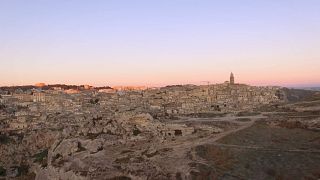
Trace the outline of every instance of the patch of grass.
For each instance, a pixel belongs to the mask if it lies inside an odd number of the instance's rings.
[[[224,150],[228,151],[227,155],[231,155],[235,159],[232,168],[221,175],[221,171],[218,171],[219,175],[219,179],[223,179],[232,175],[242,177],[239,179],[308,179],[304,177],[310,177],[309,179],[318,179],[317,174],[313,174],[319,169],[320,157],[320,153],[309,153],[308,150],[312,150],[319,149],[319,133],[317,132],[301,129],[299,124],[285,124],[282,126],[287,126],[291,128],[286,128],[271,126],[267,123],[271,120],[266,121],[268,122],[259,121],[250,127],[224,137],[217,141],[219,143],[223,145],[211,145]],[[215,152],[217,150],[206,150],[205,146],[199,149],[198,153],[202,153],[201,157],[206,157],[205,160],[216,162],[210,158],[206,158],[211,154],[216,154],[218,159],[222,158],[226,155],[219,155],[219,151]],[[295,149],[306,150],[305,152],[292,152],[289,150],[297,150]],[[232,145],[237,145],[240,147],[224,147],[223,144]],[[214,162],[212,166],[216,168]],[[250,147],[260,147],[258,148],[252,148]]]
[[[319,133],[314,131],[307,130],[302,128],[296,128],[301,126],[298,124],[300,123],[291,125],[292,124],[286,124],[282,125],[287,127],[285,128],[280,126],[276,127],[272,126],[269,126],[267,122],[259,121],[250,127],[224,137],[218,140],[217,142],[225,144],[239,145],[244,146],[259,146],[267,148],[284,149],[303,149],[307,148],[314,149],[320,148],[320,144],[313,140],[319,137]]]
[[[302,129],[306,129],[307,127],[307,125],[305,125],[299,121],[281,121],[279,124],[280,127],[291,129],[299,128]]]
[[[219,147],[208,145],[204,145],[200,146],[197,146],[196,149],[197,155],[209,161],[217,170],[219,172],[222,174],[227,171],[230,170],[235,163],[235,159],[234,159],[229,151],[225,149],[223,149]]]

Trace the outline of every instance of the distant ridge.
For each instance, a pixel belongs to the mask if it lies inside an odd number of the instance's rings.
[[[307,90],[316,91],[320,91],[320,87],[293,87],[293,89],[298,89]]]
[[[5,91],[10,91],[10,92],[14,91],[18,89],[20,89],[24,91],[32,89],[37,89],[41,88],[43,90],[49,90],[55,88],[61,88],[62,90],[75,89],[73,90],[82,89],[86,89],[84,88],[88,85],[75,85],[57,84],[54,84],[50,85],[44,85],[40,87],[41,86],[33,85],[15,86],[6,86],[0,87],[0,90]],[[109,86],[104,86],[102,87],[94,87],[92,88],[98,90],[103,89],[113,89]]]

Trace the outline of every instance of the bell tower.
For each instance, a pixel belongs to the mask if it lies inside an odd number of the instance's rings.
[[[230,84],[233,85],[234,83],[234,75],[231,71],[230,80]]]

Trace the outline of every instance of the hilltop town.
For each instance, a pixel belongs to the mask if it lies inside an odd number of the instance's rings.
[[[255,127],[257,123],[261,123],[265,126],[276,127],[293,126],[293,128],[312,129],[316,131],[320,128],[318,99],[310,99],[307,104],[291,104],[292,97],[297,102],[301,99],[316,97],[318,93],[309,91],[298,91],[304,93],[296,93],[285,88],[272,86],[260,87],[235,83],[235,76],[231,73],[230,80],[220,84],[196,85],[176,85],[157,88],[135,87],[106,87],[96,88],[88,85],[82,86],[52,85],[48,86],[42,83],[27,87],[0,87],[0,179],[118,179],[200,179],[204,177],[218,178],[223,176],[236,178],[237,172],[233,174],[230,160],[222,149],[213,149],[212,145],[219,141],[228,141],[222,138],[231,136],[237,132],[249,128]],[[291,113],[292,118],[303,116],[299,121],[289,122],[283,120]],[[219,163],[205,158],[214,156],[216,152],[220,158],[225,158]],[[260,177],[278,176],[276,170],[271,170]],[[317,156],[314,163],[319,162],[319,151],[314,151]],[[257,177],[250,172],[248,176],[239,178]],[[312,177],[318,177],[313,171],[308,174]],[[303,117],[307,117],[310,121],[304,121]],[[311,134],[314,139],[319,135]],[[310,147],[311,151],[318,148]],[[320,146],[318,142],[314,146]]]

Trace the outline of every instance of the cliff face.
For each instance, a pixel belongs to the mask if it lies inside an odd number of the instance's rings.
[[[153,119],[149,114],[140,114],[128,113],[117,116],[115,120],[98,119],[93,123],[87,123],[81,128],[70,129],[69,132],[65,131],[52,145],[48,151],[47,158],[47,166],[44,168],[39,165],[34,165],[34,172],[37,174],[36,179],[42,180],[47,179],[109,179],[147,179],[151,177],[156,177],[160,179],[167,179],[174,176],[179,170],[176,163],[167,164],[162,160],[173,153],[179,154],[184,151],[171,149],[164,146],[166,140],[177,136],[181,137],[190,135],[194,132],[194,128],[179,124],[165,124]],[[177,156],[183,164],[179,168],[186,166],[184,171],[188,170],[188,160],[183,153]]]

